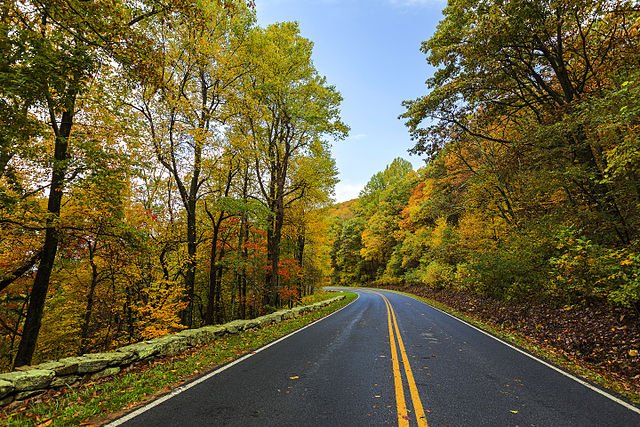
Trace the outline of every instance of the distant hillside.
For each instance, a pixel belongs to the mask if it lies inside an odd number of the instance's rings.
[[[344,221],[350,219],[354,217],[354,211],[355,205],[358,199],[349,200],[341,203],[337,203],[328,209],[328,217],[336,217]]]

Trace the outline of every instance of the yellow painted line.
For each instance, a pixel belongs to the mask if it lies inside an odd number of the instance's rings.
[[[387,312],[389,333],[394,379],[395,392],[396,398],[398,421],[399,427],[409,427],[408,416],[408,411],[407,411],[401,374],[396,346],[392,324],[391,312],[386,299],[387,308]]]
[[[394,311],[390,302],[385,295],[374,291],[368,291],[376,294],[382,297],[386,305],[388,318],[390,343],[391,347],[394,376],[394,380],[396,392],[396,399],[398,410],[398,422],[400,427],[408,426],[408,416],[401,379],[401,375],[394,336],[392,324],[395,328],[395,336],[397,336],[398,344],[403,361],[404,368],[407,379],[418,426],[423,427],[428,427],[428,425],[422,404],[420,399],[415,381],[397,323]]]
[[[387,300],[392,315],[396,333],[401,354],[403,359],[403,363],[410,391],[418,426],[423,427],[428,427],[428,425],[422,404],[420,399],[415,381],[405,349],[403,342],[397,323],[394,311],[390,303]]]

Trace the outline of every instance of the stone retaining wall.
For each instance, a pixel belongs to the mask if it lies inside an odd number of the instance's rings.
[[[122,347],[110,352],[85,354],[77,357],[69,357],[55,361],[49,361],[38,365],[21,367],[12,372],[0,374],[0,406],[5,406],[17,400],[23,400],[53,388],[73,385],[80,382],[98,379],[117,374],[123,368],[135,362],[149,360],[155,358],[176,355],[189,348],[212,342],[217,338],[229,334],[237,334],[245,330],[259,328],[317,310],[345,297],[339,296],[310,305],[276,312],[250,320],[237,320],[221,325],[207,326],[197,329],[188,329],[175,334],[140,342]]]

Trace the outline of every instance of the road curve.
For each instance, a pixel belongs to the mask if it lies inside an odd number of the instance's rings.
[[[338,312],[210,376],[183,387],[157,404],[150,405],[115,421],[110,425],[143,426],[376,426],[380,425],[429,426],[640,426],[640,409],[616,401],[460,321],[416,300],[393,292],[350,289],[360,294],[358,299]]]

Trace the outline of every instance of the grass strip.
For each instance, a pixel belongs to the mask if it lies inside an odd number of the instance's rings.
[[[0,411],[0,424],[11,426],[60,426],[101,424],[115,418],[116,414],[126,412],[182,384],[294,331],[347,305],[357,297],[356,293],[348,292],[326,294],[324,299],[343,294],[347,297],[321,309],[307,314],[259,329],[246,331],[240,334],[226,336],[204,346],[188,350],[181,355],[160,359],[144,364],[134,365],[115,376],[71,388],[43,394],[17,408]]]
[[[515,345],[540,358],[545,360],[594,384],[613,392],[629,401],[637,406],[640,405],[640,390],[628,383],[617,378],[610,373],[597,370],[583,362],[553,347],[543,345],[520,332],[505,328],[500,325],[485,321],[458,310],[435,300],[418,296],[405,292],[380,288],[370,288],[394,292],[416,299],[467,322],[505,341]]]

